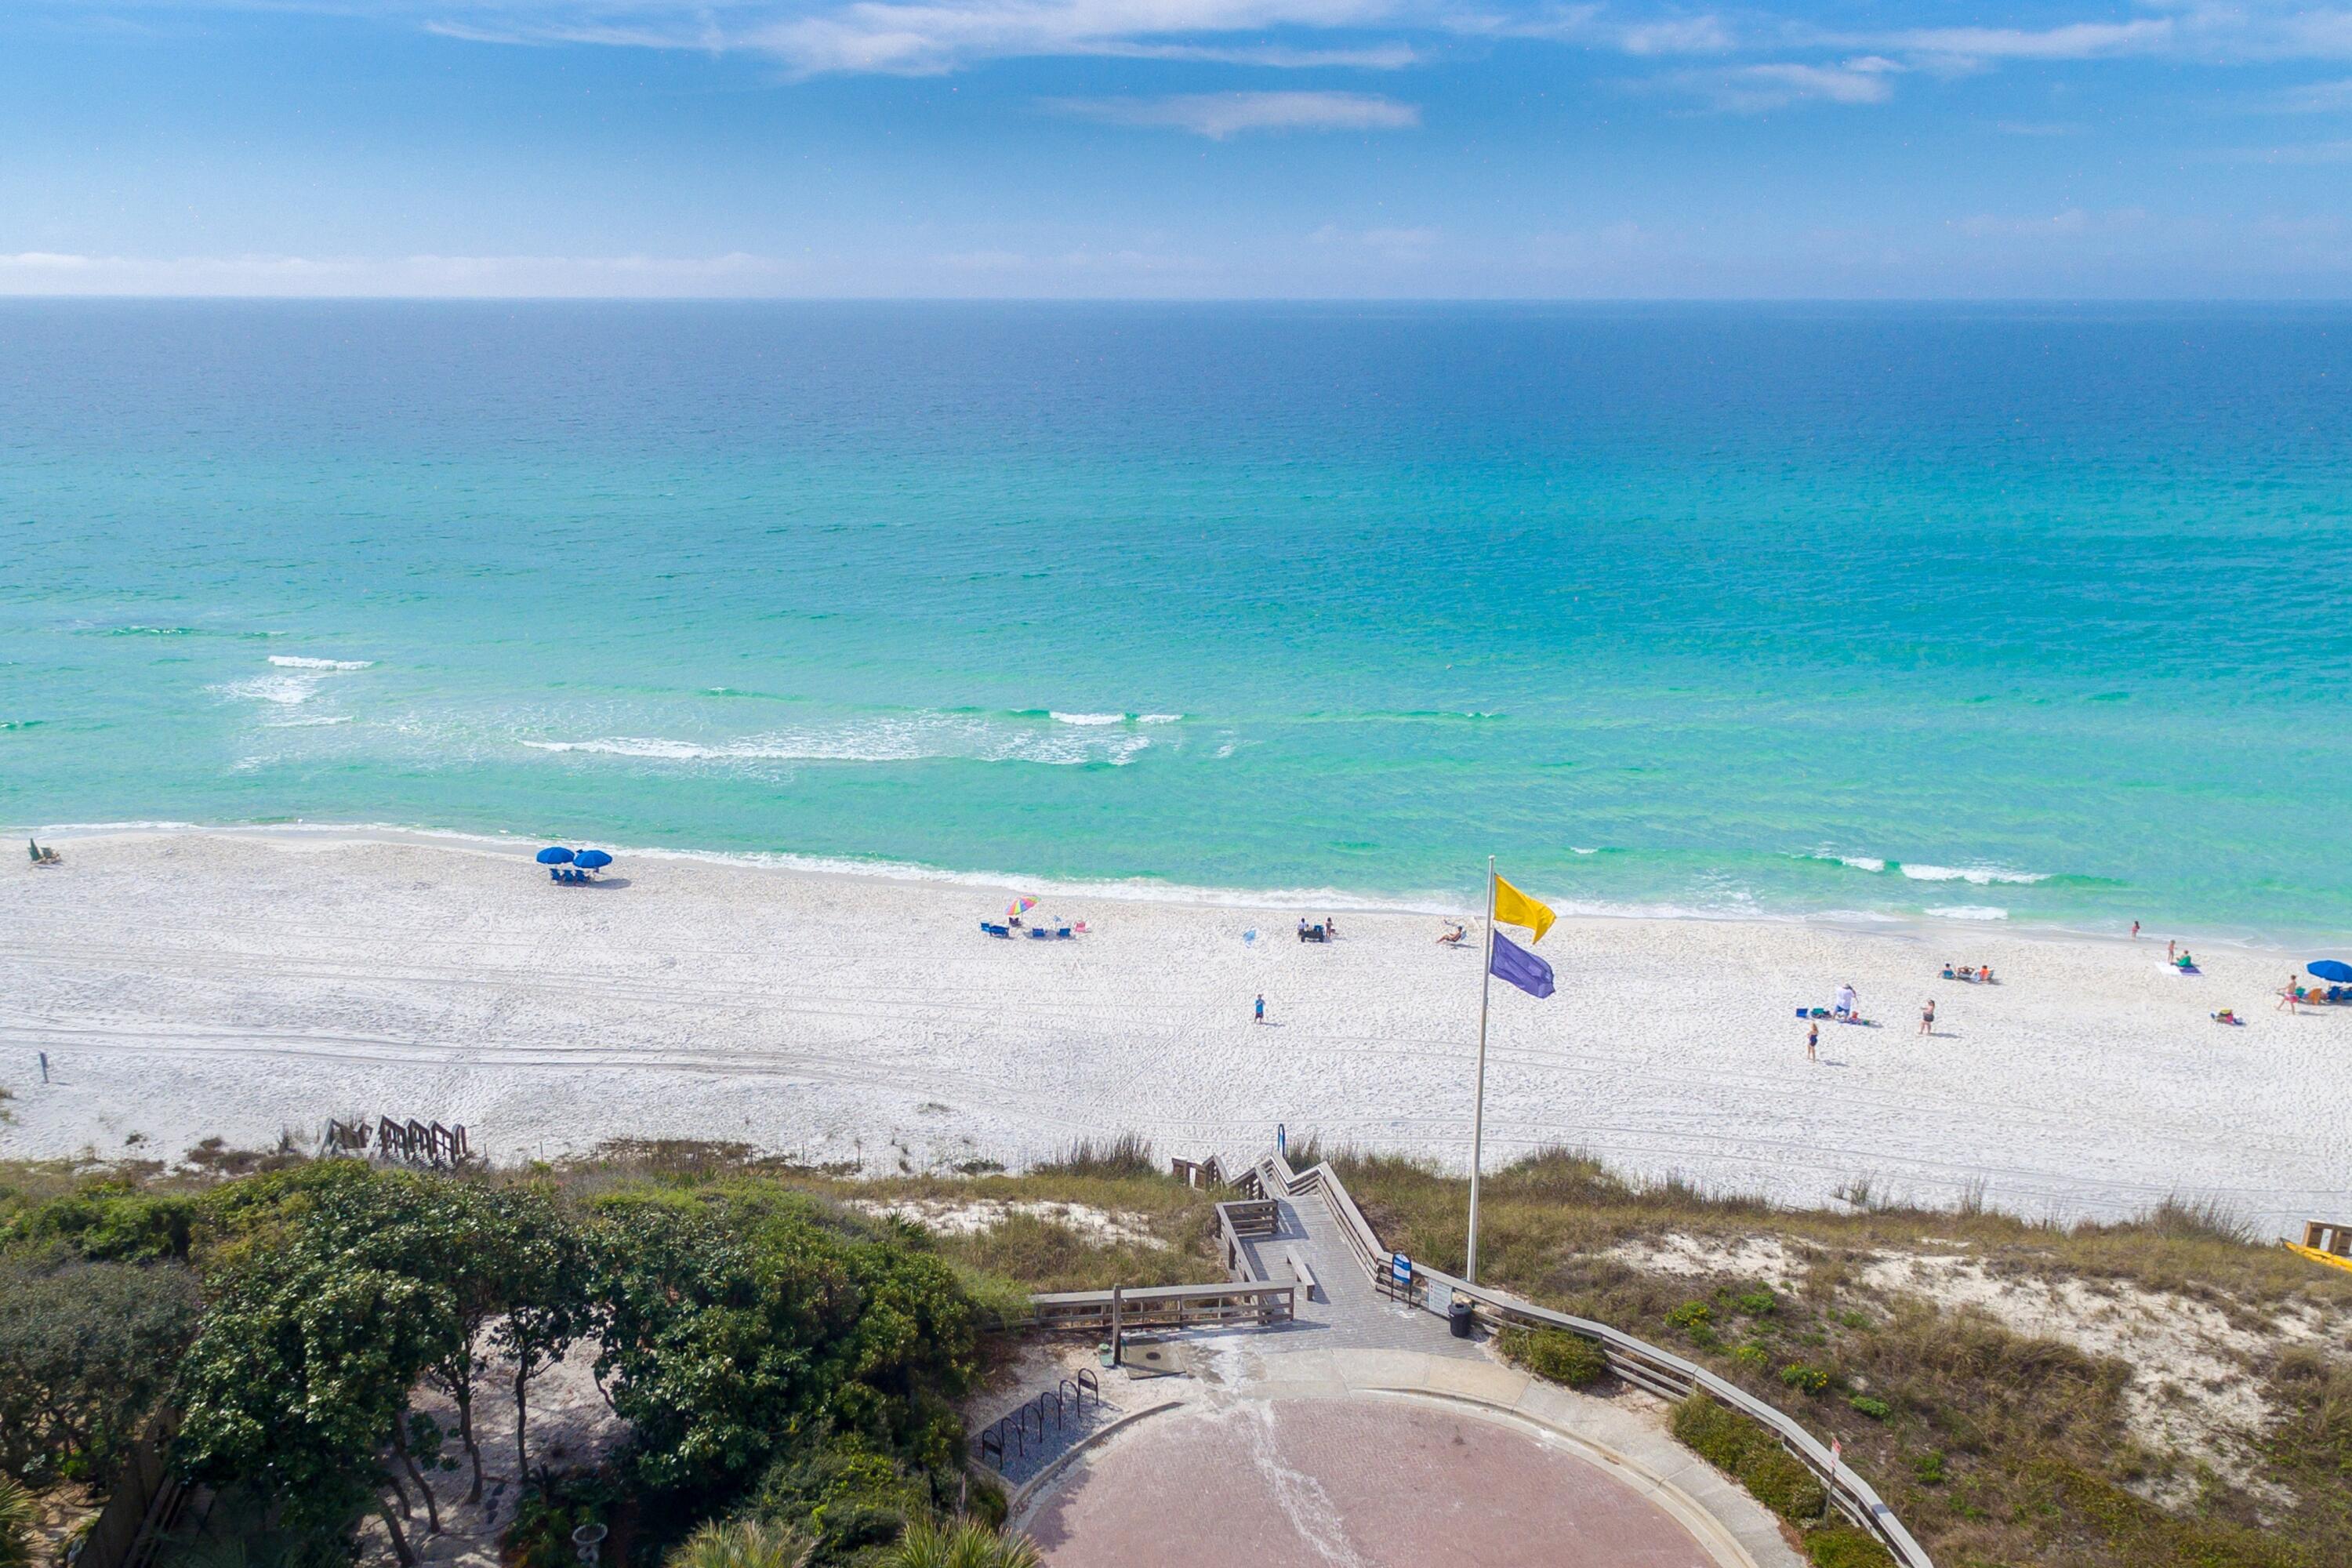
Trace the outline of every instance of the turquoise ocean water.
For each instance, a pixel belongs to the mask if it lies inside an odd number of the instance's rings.
[[[0,822],[366,822],[1231,889],[1328,889],[1372,897],[1472,896],[1489,851],[1520,881],[1574,903],[1771,913],[1859,911],[2322,936],[2352,930],[2352,308],[581,305],[14,302],[0,306]]]

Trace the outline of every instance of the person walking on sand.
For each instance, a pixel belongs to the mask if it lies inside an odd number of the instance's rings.
[[[45,1086],[49,1083],[49,1062],[45,1051],[37,1053],[42,1081]]]
[[[2136,920],[2132,922],[2131,931],[2131,939],[2137,942],[2141,932],[2141,922]]]
[[[1265,1023],[1265,1000],[1261,993],[1256,996],[1255,1005],[1255,1023],[1261,1025]]]
[[[2298,996],[2296,976],[2291,972],[2283,989],[2279,1006],[2283,1007],[2292,1015],[2295,1014]]]
[[[1919,1032],[1922,1036],[1932,1036],[1934,1032],[1935,1016],[1935,1001],[1931,996],[1924,1003],[1921,1025]]]
[[[1817,1060],[1817,1051],[1819,1037],[1819,1027],[1818,1019],[1810,1024],[1807,1046],[1808,1061]]]

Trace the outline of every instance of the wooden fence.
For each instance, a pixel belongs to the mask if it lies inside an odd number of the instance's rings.
[[[1679,1400],[1699,1392],[1761,1424],[1822,1482],[1834,1507],[1884,1545],[1902,1568],[1935,1568],[1931,1559],[1869,1483],[1791,1417],[1711,1372],[1601,1323],[1571,1317],[1415,1263],[1402,1294],[1427,1310],[1442,1313],[1454,1295],[1472,1301],[1474,1313],[1493,1327],[1548,1328],[1570,1332],[1599,1343],[1612,1371],[1627,1382],[1667,1399]],[[1316,1193],[1327,1204],[1360,1268],[1383,1287],[1391,1280],[1393,1254],[1385,1249],[1328,1161],[1297,1173],[1278,1153],[1268,1153],[1234,1180],[1236,1186],[1261,1198]]]
[[[177,1426],[177,1414],[167,1407],[156,1415],[128,1453],[121,1476],[95,1522],[68,1560],[71,1568],[147,1568],[163,1534],[171,1527],[184,1499],[184,1488],[168,1464],[168,1444]]]

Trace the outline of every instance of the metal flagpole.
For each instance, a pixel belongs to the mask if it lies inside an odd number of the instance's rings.
[[[1483,1140],[1483,1097],[1489,995],[1494,940],[1495,858],[1489,856],[1480,1018],[1474,1101],[1473,1152],[1470,1183],[1468,1236],[1465,1280],[1470,1284],[1476,1284],[1481,1157]]]

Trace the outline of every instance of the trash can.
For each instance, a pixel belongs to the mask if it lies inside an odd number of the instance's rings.
[[[1453,1337],[1466,1340],[1472,1337],[1474,1304],[1469,1298],[1457,1294],[1452,1298],[1448,1312],[1450,1331]]]

